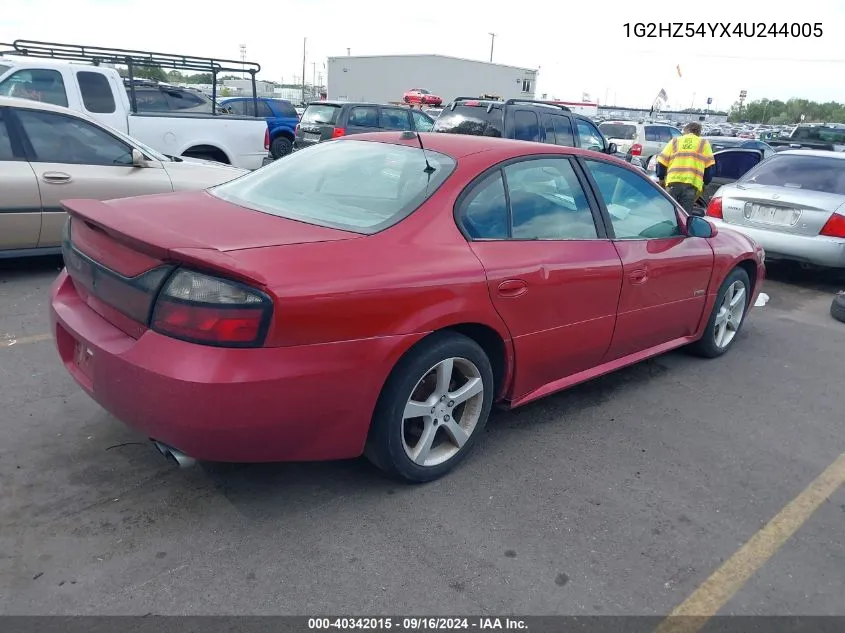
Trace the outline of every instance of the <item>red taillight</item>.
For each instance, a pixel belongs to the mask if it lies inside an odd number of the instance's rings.
[[[237,283],[186,270],[179,270],[169,279],[155,304],[150,327],[161,334],[196,343],[232,347],[255,347],[261,345],[267,329],[271,312],[271,301],[262,293]]]
[[[269,128],[265,130],[264,143],[264,148],[265,150],[269,150],[270,146],[270,137]]]
[[[706,215],[723,220],[722,197],[715,197],[711,199],[706,210]]]
[[[345,135],[345,128],[335,127],[333,130],[331,139],[332,138],[333,139],[341,137]]]
[[[642,152],[643,148],[641,144],[637,143],[638,144],[633,144],[630,151],[633,156],[638,156],[642,155]]]
[[[820,233],[820,235],[839,238],[845,238],[845,216],[835,213],[827,220]]]

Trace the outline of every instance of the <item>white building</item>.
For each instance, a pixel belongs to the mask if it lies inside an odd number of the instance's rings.
[[[385,103],[401,101],[404,93],[413,88],[424,89],[443,98],[445,104],[455,97],[466,96],[494,95],[503,98],[535,98],[537,70],[444,56],[426,55],[355,56],[329,57],[327,68],[327,98],[331,100],[364,101]]]

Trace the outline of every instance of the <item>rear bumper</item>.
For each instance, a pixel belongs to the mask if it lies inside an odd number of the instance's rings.
[[[76,382],[103,408],[134,429],[199,460],[237,462],[296,461],[350,458],[361,455],[380,388],[400,354],[421,335],[414,335],[285,348],[239,349],[216,348],[183,342],[148,331],[135,340],[108,323],[81,300],[66,272],[62,272],[51,289],[51,325],[60,358]],[[76,352],[80,349],[89,362],[77,363]]]
[[[845,268],[845,240],[841,239],[821,236],[810,236],[792,235],[750,227],[726,223],[724,221],[707,217],[719,227],[737,231],[751,238],[765,249],[767,259],[788,259],[825,267],[840,268]]]

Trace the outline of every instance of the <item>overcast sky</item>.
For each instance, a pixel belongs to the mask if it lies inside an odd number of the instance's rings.
[[[727,108],[745,88],[749,99],[802,97],[814,100],[845,100],[841,79],[845,73],[845,3],[841,0],[803,0],[799,2],[700,0],[687,3],[620,0],[507,2],[503,0],[432,0],[252,0],[248,2],[184,0],[4,0],[0,24],[0,41],[9,42],[17,38],[128,48],[240,59],[239,45],[246,44],[248,60],[261,63],[264,78],[291,82],[301,75],[303,38],[307,38],[306,53],[307,81],[322,70],[327,56],[381,54],[432,53],[484,60],[490,59],[490,32],[495,32],[494,62],[540,69],[538,91],[565,100],[580,100],[584,92],[603,103],[640,106],[650,104],[660,89],[666,89],[671,107],[703,106],[709,96],[718,108]],[[821,23],[824,36],[805,38],[649,38],[626,37],[624,24],[659,20],[676,22]]]

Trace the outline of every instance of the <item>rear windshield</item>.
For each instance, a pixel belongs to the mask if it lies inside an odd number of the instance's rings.
[[[301,121],[303,123],[323,124],[332,125],[336,123],[341,106],[324,104],[317,105],[309,105],[306,109],[302,116]]]
[[[824,126],[804,127],[799,126],[793,132],[791,138],[795,140],[801,140],[840,144],[845,144],[845,128],[836,128]]]
[[[636,140],[637,136],[637,130],[636,126],[616,123],[603,123],[599,125],[599,129],[607,139],[626,140]]]
[[[305,151],[296,152],[268,166],[210,190],[213,195],[237,205],[265,213],[317,225],[365,234],[375,233],[397,223],[416,209],[446,180],[455,168],[455,161],[450,157],[434,151],[386,143],[350,140],[344,140],[316,145]],[[435,171],[426,174],[426,158]]]
[[[454,110],[448,108],[443,110],[436,120],[433,130],[435,132],[495,137],[503,137],[503,111],[501,107],[494,107],[488,114],[486,105],[480,106],[464,106],[456,106]]]
[[[841,195],[845,195],[845,160],[818,156],[777,154],[750,171],[737,182],[742,183],[780,186],[790,188],[808,190]]]

